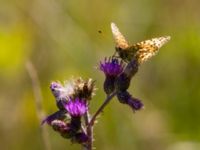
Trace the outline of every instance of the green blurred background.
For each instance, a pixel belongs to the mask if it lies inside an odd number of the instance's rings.
[[[106,108],[104,112],[99,119],[99,123],[95,125],[95,139],[94,146],[100,150],[125,150],[129,149],[142,150],[200,150],[200,86],[199,84],[200,78],[200,0],[126,0],[122,1],[118,0],[31,0],[0,0],[0,7],[0,122],[0,150],[27,150],[44,149],[40,129],[40,122],[37,117],[33,91],[31,81],[26,69],[25,65],[28,60],[32,61],[38,73],[43,97],[42,106],[47,115],[57,110],[54,99],[49,89],[50,82],[57,80],[63,81],[75,77],[81,76],[84,78],[90,77],[96,80],[98,90],[91,104],[93,113],[103,101],[105,97],[102,89],[102,85],[104,80],[104,75],[94,67],[105,57],[112,55],[114,51],[114,42],[112,38],[110,27],[110,22],[115,22],[127,38],[132,43],[158,36],[169,35],[172,37],[170,42],[161,49],[158,55],[146,63],[142,65],[138,73],[133,80],[129,91],[136,97],[140,98],[145,103],[145,109],[133,114],[130,108],[121,104],[115,99]],[[80,146],[72,144],[53,131],[48,125],[44,126],[48,131],[51,149],[58,149],[79,150]]]

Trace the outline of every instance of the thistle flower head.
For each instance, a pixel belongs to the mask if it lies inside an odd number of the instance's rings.
[[[52,92],[55,97],[55,98],[59,98],[60,96],[60,94],[62,90],[63,86],[58,82],[53,82],[50,84],[50,88]]]
[[[104,62],[100,62],[100,67],[99,67],[101,71],[103,71],[106,76],[110,76],[115,77],[119,75],[121,72],[122,74],[123,68],[124,70],[124,65],[122,61],[121,61],[117,58],[111,57],[107,58],[109,59],[105,58]]]
[[[65,100],[71,96],[74,92],[74,88],[72,83],[70,82],[65,83],[64,87],[61,83],[57,82],[52,82],[50,86],[50,88],[57,101],[64,100]]]
[[[144,105],[143,104],[141,101],[133,97],[126,91],[122,92],[118,92],[117,96],[119,101],[124,104],[127,104],[134,110],[132,111],[136,111],[142,109]]]
[[[88,109],[88,107],[86,101],[82,99],[78,98],[74,99],[71,99],[66,103],[64,105],[65,108],[69,114],[73,117],[79,117],[85,114]]]
[[[103,71],[106,77],[105,81],[104,82],[104,90],[107,95],[111,94],[114,91],[115,87],[115,81],[118,76],[123,72],[124,68],[124,63],[117,58],[113,57],[111,57],[107,58],[109,59],[105,58],[104,62],[100,62],[100,66],[99,67],[101,71]]]
[[[77,78],[79,79],[74,79],[69,81],[65,81],[64,85],[58,82],[52,82],[50,86],[50,88],[56,100],[57,107],[61,110],[63,110],[64,109],[63,104],[64,103],[68,101],[69,101],[70,98],[75,98],[77,97],[82,98],[87,100],[91,100],[92,96],[93,96],[96,89],[94,83],[95,83],[92,79],[84,80],[81,78]]]
[[[74,80],[74,93],[73,97],[77,97],[88,100],[91,100],[92,96],[96,95],[95,94],[95,89],[96,91],[95,85],[95,81],[91,79],[91,78],[87,80],[83,80],[82,78],[77,78],[79,79]]]

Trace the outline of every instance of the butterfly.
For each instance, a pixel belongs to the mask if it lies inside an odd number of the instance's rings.
[[[129,44],[125,38],[121,33],[115,23],[111,23],[111,28],[114,39],[116,44],[115,48],[120,58],[126,62],[130,62],[134,57],[140,64],[146,61],[156,54],[160,48],[170,40],[170,36],[165,36],[154,38],[140,42],[136,43],[137,44],[129,45]]]

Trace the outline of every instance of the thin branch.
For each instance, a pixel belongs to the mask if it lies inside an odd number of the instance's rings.
[[[87,112],[84,117],[86,128],[87,126],[87,134],[89,138],[89,140],[85,146],[84,145],[83,150],[92,150],[93,144],[93,126],[97,116],[102,112],[105,107],[116,94],[116,92],[114,92],[114,93],[107,97],[104,102],[97,111],[91,119],[90,120],[90,115],[88,111]]]
[[[35,99],[36,111],[39,122],[41,122],[44,117],[44,113],[42,109],[42,95],[39,81],[38,76],[36,70],[33,65],[32,62],[28,61],[27,61],[26,65],[26,69],[32,81],[32,85]],[[46,129],[47,128],[42,128],[42,126],[40,126],[41,128],[41,134],[43,141],[45,149],[46,150],[51,150],[50,141],[49,143],[48,137],[48,133]]]
[[[89,126],[93,126],[97,116],[102,112],[104,108],[116,94],[118,92],[114,92],[106,98],[104,102],[94,115],[90,121],[88,125]]]
[[[83,131],[86,135],[86,130],[84,126],[82,124],[81,127],[82,133]]]
[[[86,150],[92,150],[93,144],[93,127],[92,126],[88,126],[90,122],[90,116],[89,111],[87,111],[84,117],[86,128],[87,126],[86,130],[88,138],[89,136],[89,141],[87,143],[84,148]]]

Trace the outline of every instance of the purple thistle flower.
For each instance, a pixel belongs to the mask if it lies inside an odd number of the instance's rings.
[[[77,98],[76,99],[72,100],[74,99],[70,99],[68,102],[67,101],[64,105],[65,108],[72,117],[79,117],[85,114],[88,109],[88,107],[85,100]]]
[[[105,58],[105,60],[102,64],[102,62],[100,62],[100,67],[99,67],[101,71],[103,71],[106,77],[105,81],[104,82],[104,90],[106,94],[110,94],[114,91],[115,87],[115,81],[118,75],[122,73],[124,69],[124,65],[122,61],[119,61],[119,59],[111,57],[108,58],[110,59]]]
[[[59,98],[60,96],[61,90],[63,87],[60,83],[56,82],[52,82],[50,86],[50,88],[52,92],[55,97],[55,98]]]
[[[65,83],[64,87],[63,85],[58,82],[52,82],[50,86],[50,88],[57,101],[61,100],[65,100],[72,96],[74,93],[74,87],[73,82],[69,82]]]
[[[123,69],[124,69],[124,65],[122,61],[119,61],[119,59],[113,57],[111,58],[110,56],[108,60],[106,57],[103,63],[101,61],[100,64],[100,70],[103,71],[106,76],[112,76],[116,77],[117,76],[121,73],[122,73]]]
[[[78,97],[82,99],[89,100],[93,99],[92,98],[95,94],[95,89],[96,91],[95,85],[95,81],[90,78],[91,79],[84,80],[81,78],[79,78],[73,81],[74,87],[74,93],[71,97],[73,98]]]
[[[72,85],[70,84],[65,85],[67,86],[63,86],[58,82],[52,82],[50,86],[50,88],[56,100],[57,107],[61,110],[65,109],[64,108],[63,103],[64,102],[68,101],[69,97],[73,94],[74,90]]]
[[[127,104],[134,110],[132,111],[136,111],[142,109],[144,106],[142,102],[140,100],[133,97],[126,91],[122,92],[120,92],[117,94],[118,100],[121,102],[119,103]]]

